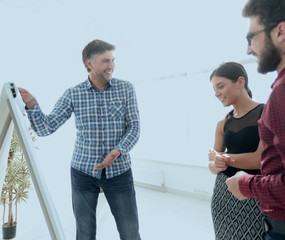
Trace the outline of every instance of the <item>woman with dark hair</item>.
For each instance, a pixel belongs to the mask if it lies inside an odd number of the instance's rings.
[[[213,174],[217,174],[211,204],[212,216],[216,240],[225,240],[234,239],[238,240],[249,239],[253,240],[262,239],[263,232],[262,225],[262,215],[257,201],[252,199],[241,201],[237,200],[227,189],[226,180],[241,170],[253,174],[260,174],[260,155],[263,149],[258,132],[257,122],[262,113],[263,105],[252,100],[252,94],[248,86],[248,77],[246,71],[242,65],[234,62],[228,62],[223,64],[214,70],[210,77],[211,82],[215,91],[215,95],[222,103],[224,107],[233,106],[233,110],[229,112],[225,118],[218,122],[216,130],[214,147],[209,154],[209,168]]]

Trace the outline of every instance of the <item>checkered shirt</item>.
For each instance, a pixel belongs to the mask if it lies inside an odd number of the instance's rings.
[[[281,221],[285,221],[285,68],[279,74],[272,86],[272,92],[267,102],[264,107],[263,113],[260,120],[258,122],[259,132],[264,148],[261,157],[261,169],[262,175],[245,175],[240,178],[239,184],[241,193],[248,197],[256,199],[260,202],[260,208],[267,216]]]
[[[91,85],[90,81],[88,80],[72,88],[67,89],[62,96],[57,102],[50,114],[44,115],[38,103],[27,111],[31,125],[35,132],[40,136],[46,136],[53,133],[71,117],[74,112],[77,134],[71,163],[71,167],[100,179],[102,170],[95,170],[94,166],[102,162],[109,152],[114,149],[120,150],[121,156],[114,161],[110,166],[106,167],[106,178],[112,178],[126,172],[131,166],[129,151],[131,150],[138,140],[140,132],[139,114],[135,91],[131,83],[121,80],[113,78],[103,91],[100,91]]]

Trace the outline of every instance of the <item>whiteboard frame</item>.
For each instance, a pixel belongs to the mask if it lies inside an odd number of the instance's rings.
[[[37,163],[34,152],[34,147],[29,130],[24,121],[24,115],[22,111],[24,104],[21,99],[20,95],[14,83],[8,82],[4,83],[0,98],[0,170],[0,192],[1,194],[4,181],[7,163],[9,149],[13,130],[14,127],[18,135],[31,176],[45,219],[52,240],[65,240],[66,238],[57,214],[57,212],[50,196],[48,190]]]

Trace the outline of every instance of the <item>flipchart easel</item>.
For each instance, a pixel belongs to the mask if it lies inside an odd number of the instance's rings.
[[[42,176],[33,153],[34,147],[29,130],[24,121],[25,119],[25,115],[24,104],[14,83],[4,83],[0,97],[0,192],[1,194],[4,181],[6,170],[8,154],[13,131],[14,127],[19,138],[23,151],[32,179],[45,219],[52,240],[64,240],[66,239],[60,222],[57,213]]]

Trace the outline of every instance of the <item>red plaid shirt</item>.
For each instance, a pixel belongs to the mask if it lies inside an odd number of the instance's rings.
[[[240,178],[239,183],[240,190],[243,195],[258,200],[260,204],[261,211],[269,217],[282,221],[285,221],[285,67],[279,74],[277,78],[272,85],[272,92],[264,108],[263,113],[258,123],[260,137],[264,147],[261,157],[261,175],[245,175]]]

